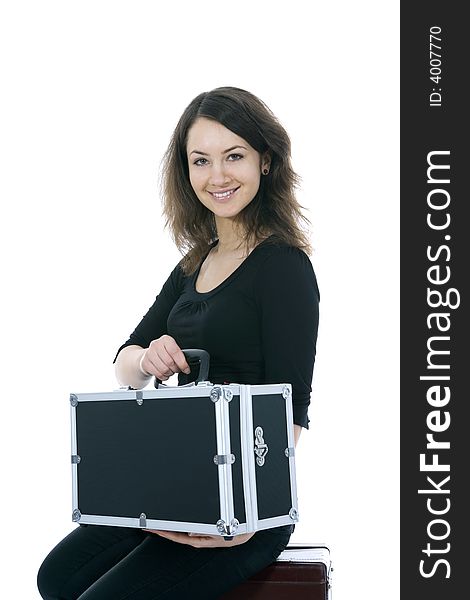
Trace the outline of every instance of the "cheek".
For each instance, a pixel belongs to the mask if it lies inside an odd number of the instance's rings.
[[[253,183],[258,183],[260,179],[261,175],[261,168],[258,160],[250,160],[249,162],[245,163],[244,167],[246,175]]]
[[[261,178],[260,171],[257,165],[251,165],[249,171],[247,171],[246,176],[247,181],[252,185],[252,187],[257,189],[259,187]]]
[[[197,191],[198,187],[200,187],[201,183],[201,178],[200,173],[191,169],[190,168],[189,173],[189,177],[190,183],[194,190]]]

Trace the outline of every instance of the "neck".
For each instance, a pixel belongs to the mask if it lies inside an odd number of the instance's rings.
[[[236,225],[232,220],[226,218],[224,219],[220,219],[216,217],[216,223],[218,238],[218,243],[216,247],[218,253],[228,253],[233,252],[240,248],[240,244],[244,241],[242,234],[241,228]]]

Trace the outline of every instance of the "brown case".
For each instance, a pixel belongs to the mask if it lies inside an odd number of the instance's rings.
[[[275,562],[229,592],[221,596],[219,600],[332,600],[331,587],[331,573],[332,569],[329,548],[322,544],[301,544],[293,543],[288,545]]]

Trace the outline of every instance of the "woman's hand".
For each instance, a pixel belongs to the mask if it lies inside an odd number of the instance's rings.
[[[235,535],[231,541],[226,541],[222,536],[202,535],[191,533],[176,532],[170,531],[144,529],[144,531],[155,534],[175,542],[189,545],[198,548],[212,548],[221,547],[225,548],[240,545],[248,541],[254,534],[254,533]]]
[[[159,338],[152,341],[147,349],[143,353],[139,365],[140,369],[145,376],[156,376],[159,380],[164,381],[168,379],[175,373],[179,372],[190,373],[190,368],[182,351],[176,342],[174,338],[168,335],[164,335]]]

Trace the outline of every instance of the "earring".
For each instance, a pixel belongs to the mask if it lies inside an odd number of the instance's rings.
[[[266,175],[270,172],[269,171],[266,167],[264,170],[263,168],[263,174]]]

